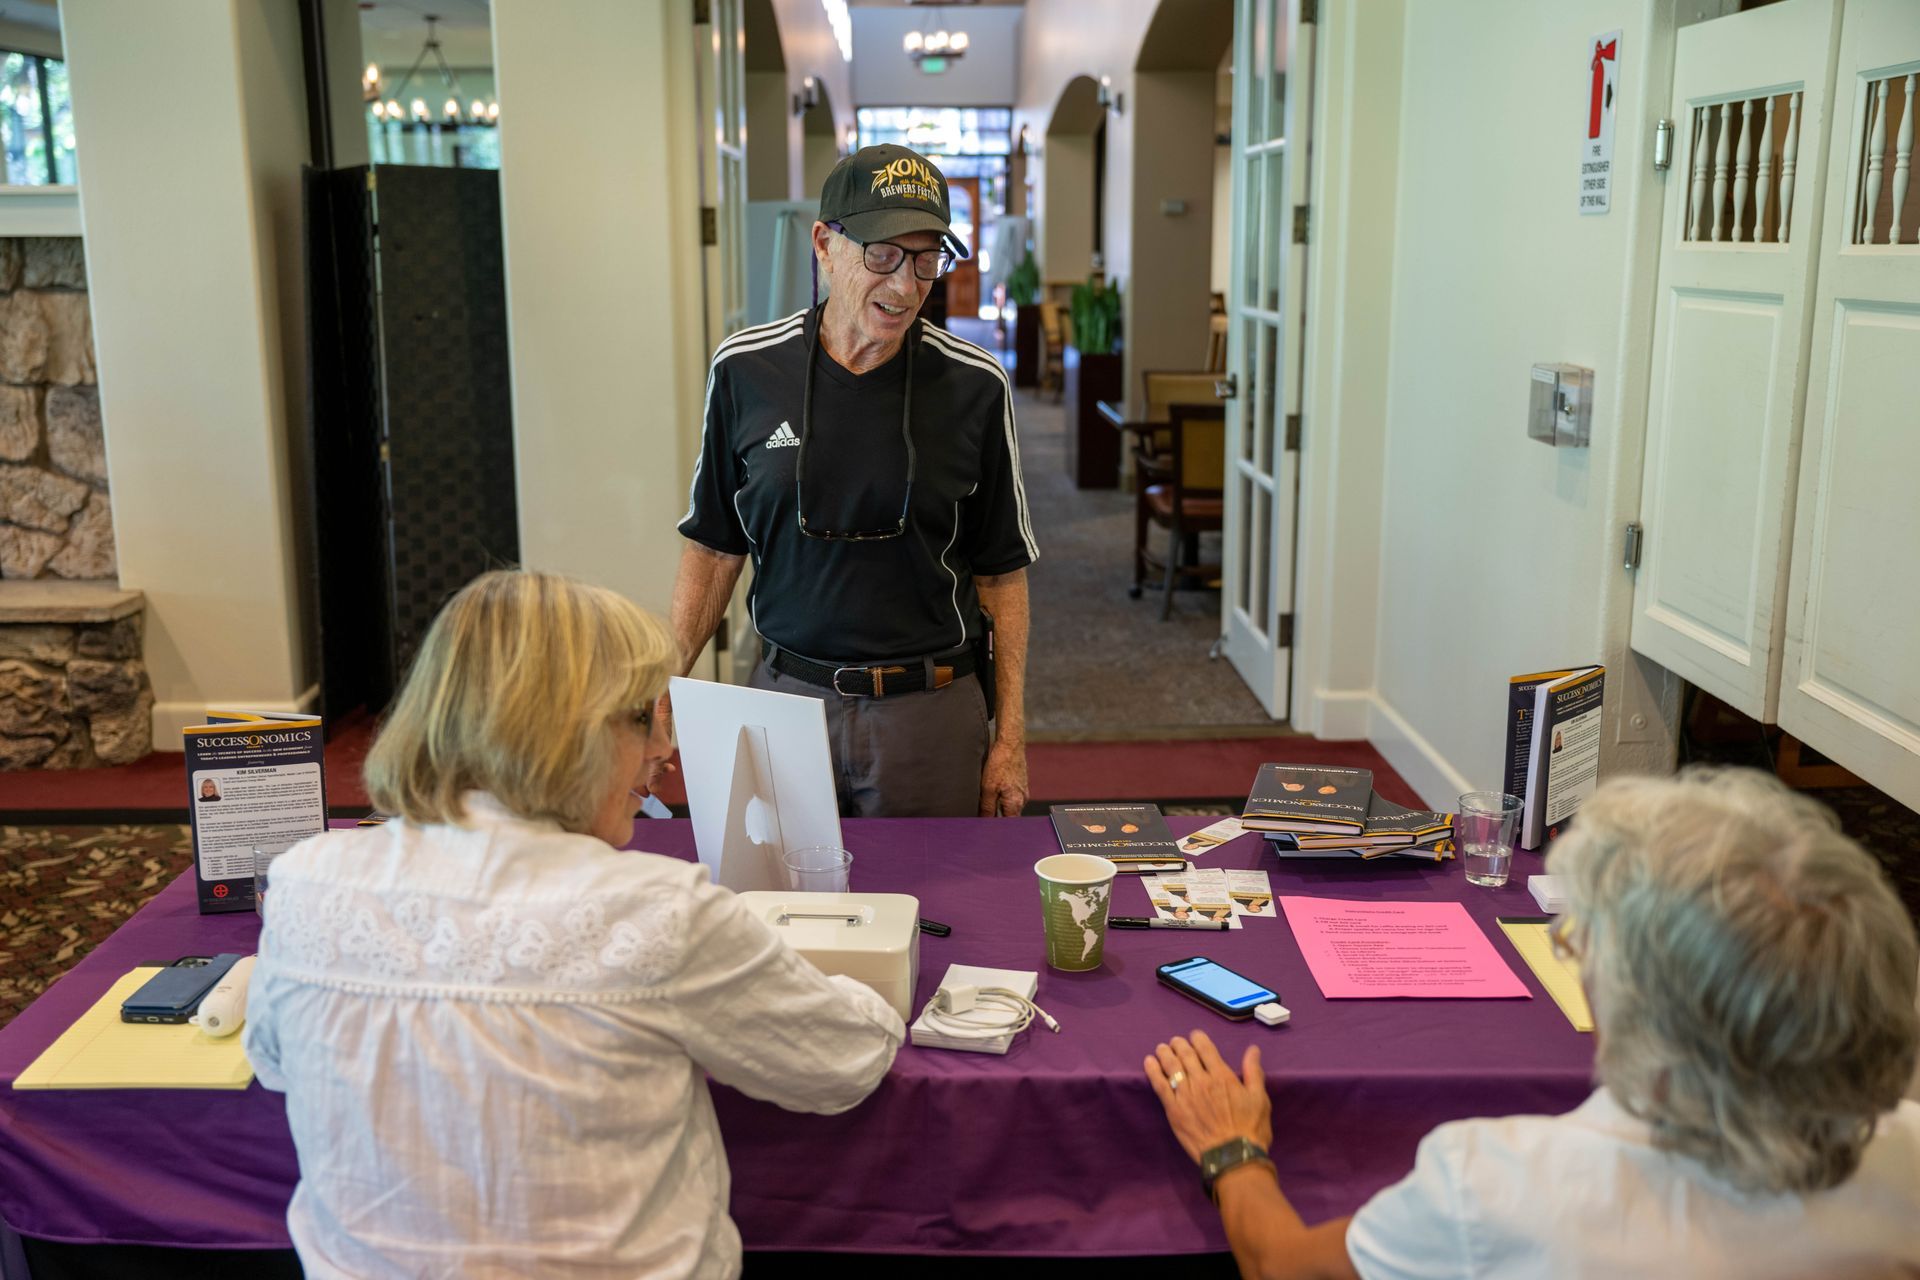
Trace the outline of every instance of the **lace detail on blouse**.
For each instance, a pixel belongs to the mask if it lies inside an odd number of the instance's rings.
[[[607,906],[595,901],[563,905],[485,906],[410,892],[389,901],[367,891],[314,882],[278,884],[268,898],[267,945],[279,965],[310,980],[573,992],[658,986],[677,968],[687,938],[686,904],[672,900],[638,904],[621,897],[609,924]]]

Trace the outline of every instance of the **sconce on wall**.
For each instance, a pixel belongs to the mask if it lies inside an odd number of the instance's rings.
[[[806,111],[819,105],[819,88],[817,80],[810,75],[803,79],[801,91],[792,96],[792,114],[797,117],[803,115]]]
[[[1099,106],[1117,116],[1124,113],[1124,94],[1112,88],[1111,77],[1103,75],[1100,79],[1096,99]]]

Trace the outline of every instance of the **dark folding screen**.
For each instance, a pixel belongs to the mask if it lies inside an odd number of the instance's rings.
[[[480,572],[517,561],[518,545],[498,176],[494,171],[381,165],[308,173],[309,342],[324,709],[332,718],[363,704],[376,712],[388,702],[434,615],[446,598]]]

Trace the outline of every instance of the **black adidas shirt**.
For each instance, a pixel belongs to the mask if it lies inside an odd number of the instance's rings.
[[[755,627],[764,638],[803,657],[849,665],[951,653],[979,635],[981,618],[973,576],[1012,573],[1037,559],[1023,488],[1008,378],[989,353],[924,322],[914,326],[912,433],[915,457],[906,530],[900,537],[859,542],[821,540],[800,532],[795,475],[809,350],[817,361],[805,491],[809,526],[852,531],[891,529],[899,520],[908,472],[901,422],[907,349],[881,367],[855,376],[813,343],[819,309],[729,335],[713,358],[707,390],[704,439],[680,533],[719,552],[751,556],[756,570],[750,600]]]

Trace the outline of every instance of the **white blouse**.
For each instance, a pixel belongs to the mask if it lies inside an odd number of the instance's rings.
[[[741,1240],[727,1213],[730,1178],[705,1076],[792,1110],[829,1114],[851,1109],[881,1082],[905,1033],[901,1018],[870,988],[813,969],[695,863],[612,849],[597,839],[517,817],[475,792],[465,826],[417,827],[400,821],[306,840],[275,861],[243,1037],[262,1086],[284,1092],[302,1174],[289,1209],[289,1230],[308,1277],[710,1277],[739,1273]]]
[[[1648,1277],[1724,1280],[1849,1280],[1920,1274],[1920,1106],[1908,1100],[1881,1117],[1855,1174],[1836,1188],[1803,1196],[1745,1194],[1711,1175],[1698,1163],[1654,1147],[1650,1126],[1626,1112],[1604,1087],[1567,1115],[1465,1120],[1441,1125],[1421,1142],[1413,1172],[1366,1203],[1349,1223],[1348,1254],[1364,1280],[1458,1277],[1639,1280]]]

